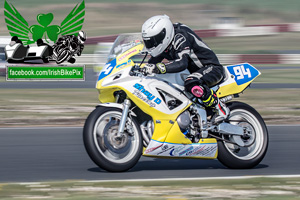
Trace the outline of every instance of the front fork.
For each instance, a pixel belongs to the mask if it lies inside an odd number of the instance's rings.
[[[208,132],[207,127],[208,129],[207,119],[207,115],[206,110],[201,107],[200,107],[197,105],[192,105],[192,107],[191,107],[194,113],[197,115],[199,124],[200,125],[201,137],[203,138],[207,138],[208,136]]]
[[[119,126],[118,130],[117,137],[121,137],[123,135],[127,119],[129,111],[129,109],[131,105],[131,101],[129,99],[125,99],[123,103],[123,108],[122,115]]]

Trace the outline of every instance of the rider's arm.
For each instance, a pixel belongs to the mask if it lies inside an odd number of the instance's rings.
[[[176,56],[177,59],[174,60],[166,64],[166,72],[169,73],[174,73],[179,72],[185,70],[188,66],[189,59],[190,53],[190,44],[186,37],[182,34],[176,34],[174,38],[174,40],[172,44],[172,48],[174,48]]]
[[[151,57],[148,61],[148,63],[153,64],[159,63],[163,61],[162,60],[165,58],[162,56],[159,56],[155,57]]]

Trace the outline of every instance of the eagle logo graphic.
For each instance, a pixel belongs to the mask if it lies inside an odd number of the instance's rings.
[[[37,15],[37,22],[40,24],[29,26],[27,22],[12,4],[9,3],[5,0],[4,5],[4,11],[5,21],[8,29],[11,36],[16,36],[22,41],[24,45],[33,44],[39,39],[45,39],[45,41],[49,43],[49,39],[55,43],[59,35],[77,35],[81,29],[84,21],[85,9],[85,4],[84,0],[79,4],[77,4],[61,23],[60,25],[50,25],[53,20],[54,16],[52,13],[43,14],[43,13]]]

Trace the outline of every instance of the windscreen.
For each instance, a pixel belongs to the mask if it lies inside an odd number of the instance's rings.
[[[141,34],[137,34],[123,34],[117,37],[111,49],[110,53],[108,57],[108,61],[106,62],[109,62],[115,58],[120,54],[137,45],[139,44],[137,43],[143,43],[143,42]]]

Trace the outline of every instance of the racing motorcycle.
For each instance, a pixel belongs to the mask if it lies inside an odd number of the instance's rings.
[[[266,154],[268,143],[268,132],[263,119],[255,109],[244,103],[231,100],[243,92],[260,73],[256,68],[247,63],[238,64],[224,67],[226,72],[226,77],[217,85],[213,87],[221,101],[225,103],[231,111],[229,117],[221,121],[215,121],[215,112],[210,108],[206,108],[201,101],[183,90],[184,81],[189,72],[185,71],[178,73],[148,75],[142,70],[143,60],[139,65],[133,61],[137,55],[143,53],[144,45],[140,35],[125,35],[118,36],[114,43],[107,63],[100,72],[96,86],[99,92],[100,103],[86,120],[83,132],[84,145],[89,156],[98,166],[108,171],[115,172],[127,171],[137,163],[141,155],[159,158],[176,158],[217,159],[228,168],[239,169],[252,168],[259,164]]]
[[[53,47],[53,53],[52,60],[55,60],[57,64],[60,64],[66,61],[71,62],[69,63],[74,64],[76,60],[74,57],[80,52],[80,48],[78,44],[73,46],[71,43],[72,43],[71,37],[64,40],[66,41],[60,41],[54,44]]]

